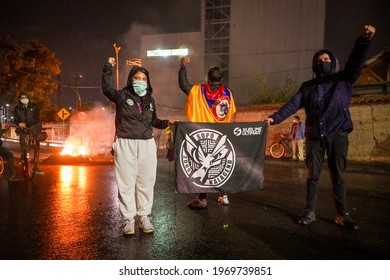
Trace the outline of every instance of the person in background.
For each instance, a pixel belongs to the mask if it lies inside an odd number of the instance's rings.
[[[14,181],[19,179],[16,175],[16,173],[14,165],[14,157],[13,153],[3,146],[3,141],[4,140],[0,139],[0,156],[7,161],[8,175],[9,182],[10,181]]]
[[[304,137],[305,125],[300,121],[300,117],[297,115],[293,117],[293,122],[290,133],[291,138],[292,142],[292,148],[293,152],[292,159],[296,161],[299,161],[303,162],[305,157],[304,154]]]
[[[190,58],[186,56],[181,58],[180,68],[178,77],[180,89],[188,96],[185,110],[185,114],[191,122],[227,123],[233,121],[233,117],[236,111],[233,95],[230,89],[222,85],[223,74],[218,67],[212,67],[208,72],[208,83],[193,85],[188,82],[187,75],[187,64],[190,63]],[[207,193],[200,193],[197,197],[187,203],[187,206],[192,209],[203,209],[207,208]],[[220,194],[217,201],[222,205],[228,205],[229,203],[228,196],[219,188]]]
[[[157,169],[157,150],[156,143],[153,136],[153,128],[164,129],[173,124],[174,120],[160,120],[157,116],[155,101],[152,95],[153,91],[148,71],[144,67],[136,66],[132,67],[129,73],[126,86],[121,90],[116,90],[113,85],[113,67],[116,63],[114,58],[109,58],[103,69],[102,80],[102,89],[103,93],[110,101],[114,103],[116,108],[115,125],[116,136],[113,144],[115,167],[116,180],[119,191],[119,203],[120,211],[125,220],[125,224],[123,230],[123,235],[134,235],[135,231],[135,221],[138,217],[139,227],[145,233],[150,233],[154,232],[154,227],[150,220],[149,216],[152,210]]]
[[[351,217],[347,209],[344,174],[347,164],[347,158],[349,142],[348,135],[353,129],[353,124],[349,108],[352,95],[352,86],[360,74],[375,30],[374,26],[364,25],[363,33],[356,41],[353,49],[343,70],[336,73],[336,58],[330,50],[321,50],[315,53],[312,62],[312,68],[316,78],[303,83],[295,95],[275,113],[264,119],[269,124],[278,124],[304,107],[306,115],[305,135],[306,141],[306,163],[308,172],[306,184],[306,205],[304,213],[299,223],[306,226],[316,221],[316,208],[318,193],[318,186],[325,154],[327,155],[329,172],[331,177],[334,199],[337,211],[335,223],[349,230],[359,230],[358,226]]]
[[[27,94],[20,94],[18,97],[18,103],[14,110],[14,121],[17,127],[15,131],[18,136],[19,134],[19,138],[21,153],[21,161],[24,159],[25,155],[24,156],[25,137],[27,133],[26,128],[31,129],[35,139],[42,130],[42,124],[40,118],[40,108],[34,102],[33,104]],[[37,167],[36,175],[45,173]]]

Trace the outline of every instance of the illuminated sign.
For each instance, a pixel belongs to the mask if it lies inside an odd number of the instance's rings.
[[[127,59],[126,61],[126,65],[131,66],[140,66],[141,68],[141,59],[139,58],[130,58],[132,59]]]
[[[164,56],[162,57],[171,56],[184,56],[188,55],[188,49],[186,48],[182,48],[184,49],[161,49],[151,50],[147,50],[147,56],[150,57],[157,57]]]

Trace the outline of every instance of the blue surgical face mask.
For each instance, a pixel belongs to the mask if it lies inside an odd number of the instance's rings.
[[[147,92],[147,82],[143,81],[134,81],[132,82],[133,88],[134,90],[137,95],[141,97],[145,96]]]

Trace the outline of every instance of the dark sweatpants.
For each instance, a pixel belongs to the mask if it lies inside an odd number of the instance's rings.
[[[325,154],[326,153],[328,160],[328,166],[330,173],[335,203],[336,204],[337,214],[341,215],[347,212],[346,201],[346,192],[344,176],[344,171],[347,165],[347,158],[349,142],[347,134],[343,135],[335,134],[319,140],[312,140],[306,139],[306,164],[308,169],[308,173],[306,185],[307,189],[306,206],[306,211],[310,211],[315,212],[318,195],[318,186]]]

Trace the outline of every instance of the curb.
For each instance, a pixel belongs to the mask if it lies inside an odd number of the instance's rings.
[[[348,161],[347,166],[345,172],[357,173],[370,174],[376,174],[381,175],[390,176],[390,164],[371,163],[367,163]],[[282,165],[291,166],[289,165],[301,166],[302,168],[306,168],[305,164],[289,160],[283,159],[275,159],[270,157],[266,157],[265,164],[278,165]],[[327,162],[326,159],[323,164],[323,169],[328,169]]]

